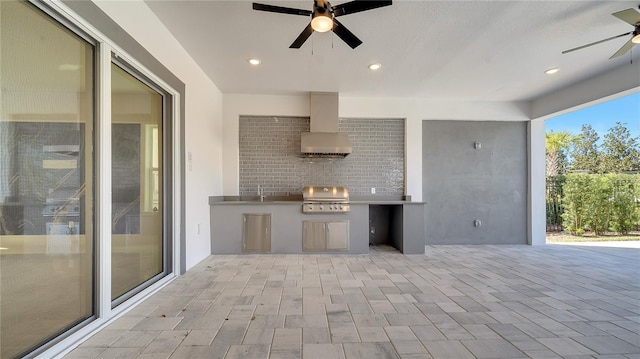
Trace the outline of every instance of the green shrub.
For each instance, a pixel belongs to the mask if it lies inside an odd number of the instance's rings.
[[[566,178],[564,175],[559,175],[555,176],[550,176],[546,177],[546,216],[547,230],[561,230],[562,226],[562,211],[563,213],[562,202],[563,193],[562,189]]]
[[[626,234],[630,231],[640,229],[640,174],[568,174],[562,188],[562,204],[563,212],[562,216],[564,228],[573,234],[581,235],[588,231],[593,231],[597,235],[602,235],[607,231],[612,230],[621,234]],[[549,202],[549,194],[546,201]]]
[[[610,220],[612,213],[612,209],[613,205],[611,200],[613,196],[613,186],[611,176],[595,175],[590,175],[589,187],[584,189],[586,193],[586,201],[585,222],[586,228],[592,231],[597,235],[601,235],[609,230]]]
[[[613,189],[612,198],[611,229],[621,234],[625,234],[634,229],[638,220],[637,218],[638,214],[637,207],[635,200],[636,188],[639,185],[637,175],[626,175],[619,174],[615,175],[607,175],[611,180]]]
[[[565,229],[574,234],[580,235],[585,233],[585,216],[588,210],[588,203],[590,183],[593,177],[588,174],[568,174],[563,189],[564,195],[562,200],[564,212],[562,216]]]

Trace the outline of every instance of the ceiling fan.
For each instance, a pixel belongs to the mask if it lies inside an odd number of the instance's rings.
[[[313,11],[257,3],[253,3],[253,9],[255,10],[280,13],[307,16],[311,16],[311,21],[302,32],[290,46],[290,48],[300,48],[314,31],[325,32],[331,30],[347,44],[354,49],[363,42],[337,20],[336,17],[373,9],[391,5],[393,1],[370,1],[356,0],[338,5],[332,6],[327,0],[313,0]]]
[[[561,52],[564,54],[594,45],[618,38],[626,36],[631,34],[632,36],[625,44],[610,57],[610,59],[623,55],[631,49],[635,45],[640,43],[640,13],[632,8],[630,8],[625,10],[613,13],[612,15],[625,22],[626,22],[634,27],[634,31],[629,32],[608,38],[588,44],[567,50]]]

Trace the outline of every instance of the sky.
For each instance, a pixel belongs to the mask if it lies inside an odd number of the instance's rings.
[[[640,92],[627,96],[562,115],[545,120],[546,132],[554,131],[555,132],[568,131],[576,135],[581,133],[581,128],[583,124],[590,124],[598,134],[601,142],[610,128],[615,126],[616,122],[624,123],[633,138],[640,136]]]

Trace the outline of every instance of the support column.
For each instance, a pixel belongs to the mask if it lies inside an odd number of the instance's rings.
[[[528,188],[529,186],[528,199],[527,223],[528,229],[527,240],[529,245],[542,245],[546,244],[546,226],[545,181],[545,145],[546,141],[545,134],[545,119],[530,121],[528,127]]]

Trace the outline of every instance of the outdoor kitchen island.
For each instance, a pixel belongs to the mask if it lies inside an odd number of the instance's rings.
[[[286,254],[317,253],[367,254],[369,250],[371,231],[375,231],[370,222],[370,208],[384,209],[383,213],[388,214],[380,227],[385,229],[389,239],[387,243],[405,254],[424,254],[425,238],[424,218],[425,212],[425,203],[405,201],[351,201],[349,213],[323,213],[311,214],[303,213],[303,200],[268,200],[252,199],[246,200],[217,196],[209,198],[211,234],[211,254],[271,253]]]

